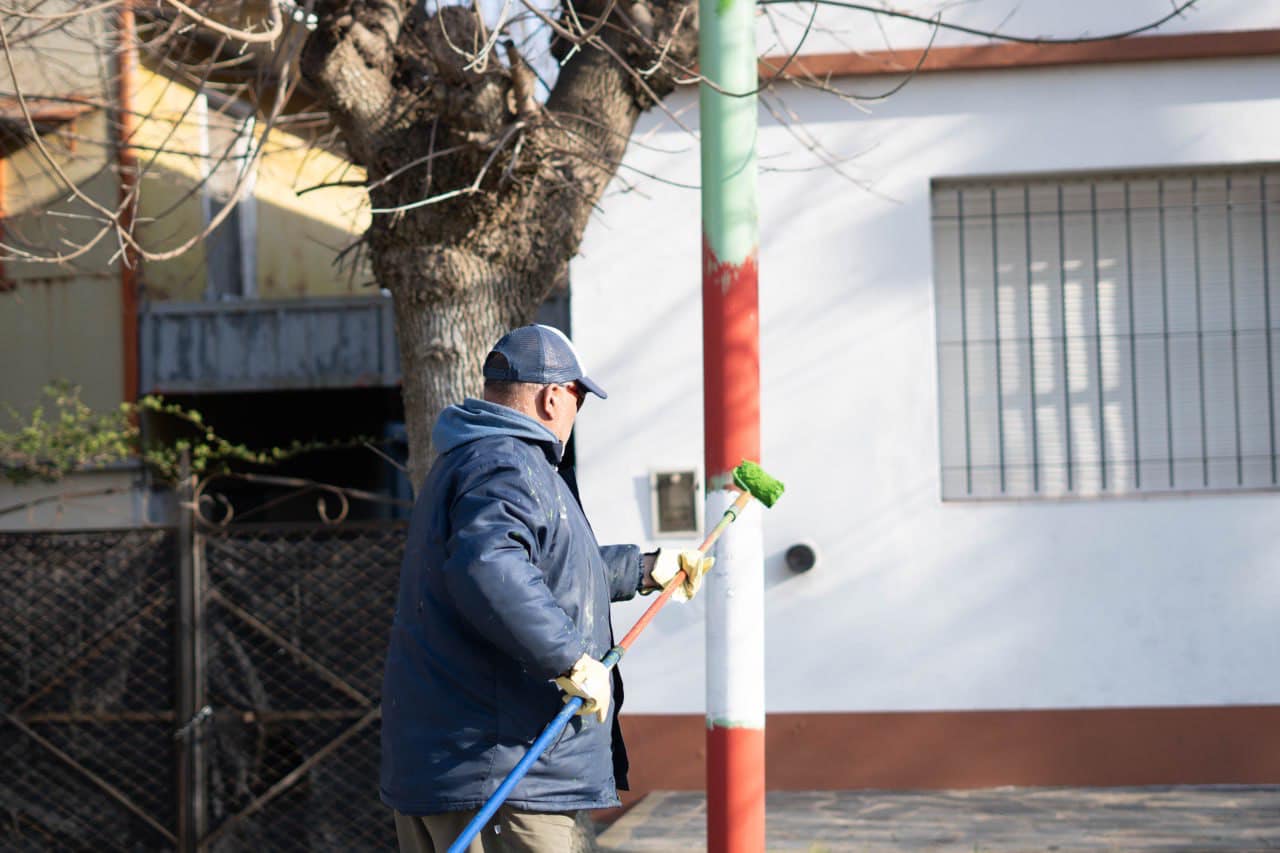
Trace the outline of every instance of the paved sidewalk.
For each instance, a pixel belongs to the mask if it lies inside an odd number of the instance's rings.
[[[841,851],[1146,851],[1247,851],[1280,850],[1280,788],[1276,787],[1197,787],[1117,789],[1009,788],[968,791],[926,792],[845,791],[773,792],[767,796],[768,849],[823,853]],[[645,853],[705,850],[705,796],[700,792],[653,792],[599,836],[599,849],[619,853]]]

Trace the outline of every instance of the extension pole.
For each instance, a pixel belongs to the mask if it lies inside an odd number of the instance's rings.
[[[740,459],[760,459],[757,275],[758,218],[756,153],[757,99],[753,93],[758,86],[754,0],[699,0],[699,65],[706,79],[700,87],[705,464],[708,486],[706,518],[717,518],[737,495],[730,487],[732,470]],[[763,544],[760,508],[751,506],[720,540],[716,564],[706,579],[707,625],[707,833],[709,853],[762,853],[765,845],[764,657]]]

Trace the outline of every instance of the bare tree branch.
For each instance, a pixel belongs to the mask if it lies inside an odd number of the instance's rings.
[[[995,29],[986,29],[944,22],[939,15],[929,17],[843,0],[800,0],[800,2],[812,2],[822,5],[867,12],[879,16],[894,18],[932,25],[948,30],[1006,42],[1029,44],[1070,44],[1117,40],[1149,32],[1180,16],[1188,9],[1195,5],[1200,0],[1182,0],[1167,14],[1151,22],[1125,30],[1097,36],[1084,36],[1065,38],[1053,38],[1020,36],[1003,33]],[[794,3],[798,0],[757,0],[758,5],[765,6]]]
[[[801,28],[788,45],[776,26],[778,58],[764,62],[750,91],[729,92],[698,74],[696,0],[305,0],[267,0],[267,9],[202,0],[157,0],[140,8],[137,42],[116,45],[102,19],[127,0],[56,0],[71,7],[50,8],[45,0],[3,0],[0,40],[15,99],[0,133],[7,150],[28,149],[10,187],[24,191],[24,214],[7,222],[0,253],[16,262],[83,265],[124,258],[162,264],[201,244],[232,216],[270,151],[311,147],[339,153],[347,165],[319,177],[293,166],[298,196],[324,188],[362,188],[373,216],[366,231],[334,254],[339,265],[367,259],[378,286],[393,294],[413,480],[420,483],[430,456],[430,421],[444,403],[476,392],[482,348],[510,325],[528,321],[550,288],[563,277],[608,186],[642,193],[629,176],[697,189],[627,162],[628,146],[665,150],[632,135],[643,112],[658,109],[667,124],[695,134],[667,98],[679,85],[702,84],[731,97],[758,95],[776,124],[793,137],[803,168],[833,170],[868,193],[876,189],[848,165],[857,158],[830,152],[787,105],[781,82],[829,93],[856,107],[897,94],[918,76],[941,30],[1030,45],[1112,40],[1148,32],[1190,9],[1197,0],[1180,0],[1155,21],[1117,33],[1068,39],[1004,34],[1007,18],[991,30],[946,22],[946,8],[930,16],[847,0],[820,0],[792,17],[793,0],[759,0],[762,9]],[[807,71],[800,60],[826,9],[842,9],[929,26],[928,42],[902,77],[880,93],[847,92]],[[136,50],[150,73],[154,108],[117,110],[111,50]],[[126,169],[133,181],[123,199],[89,187]],[[144,205],[147,185],[181,172],[183,183]],[[70,106],[94,117],[93,130],[62,125]],[[166,222],[188,222],[195,202],[202,206],[198,222],[160,234]],[[119,140],[138,160],[125,168],[112,155]],[[790,162],[768,161],[765,170],[796,171]],[[44,55],[45,39],[57,39],[63,52]]]
[[[203,27],[233,40],[246,43],[273,43],[278,39],[283,31],[283,24],[278,3],[268,2],[270,29],[264,32],[253,32],[230,27],[210,17],[203,15],[179,0],[162,0],[179,10],[187,17]]]

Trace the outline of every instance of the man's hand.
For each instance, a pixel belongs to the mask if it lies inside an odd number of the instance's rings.
[[[595,714],[599,722],[606,722],[611,692],[611,677],[607,668],[599,661],[584,653],[567,673],[555,679],[556,684],[567,694],[562,698],[567,703],[572,695],[580,697],[585,701],[578,712],[581,715]]]
[[[664,590],[681,569],[686,573],[680,588],[673,593],[672,598],[683,603],[692,600],[701,586],[703,578],[714,564],[714,558],[705,556],[699,551],[690,549],[678,552],[662,549],[658,554],[651,572],[652,580]]]

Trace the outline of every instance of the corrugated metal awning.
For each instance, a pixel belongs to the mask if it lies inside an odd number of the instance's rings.
[[[186,303],[151,303],[141,312],[141,390],[145,393],[190,393],[227,391],[396,386],[400,378],[390,297],[389,296],[264,301],[260,300]]]

